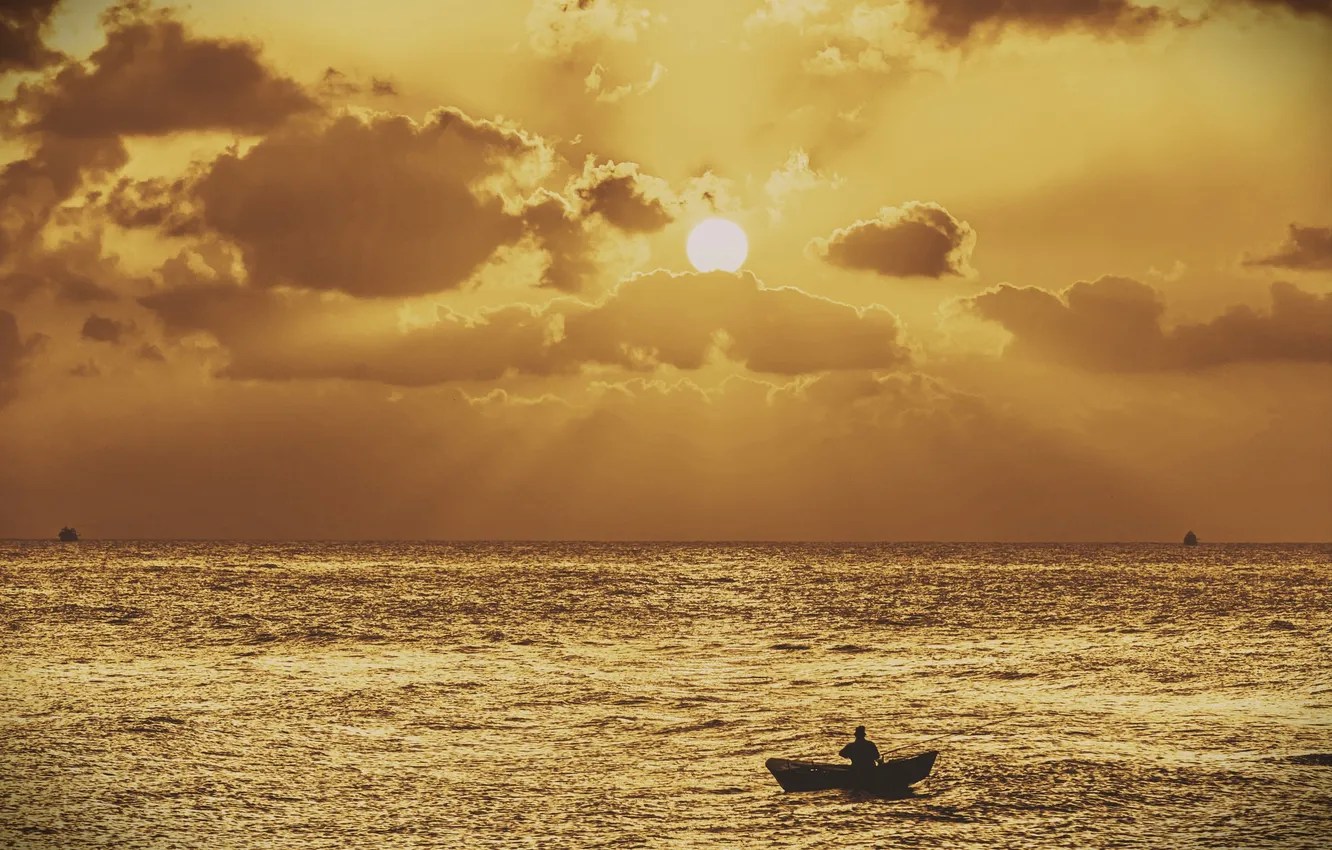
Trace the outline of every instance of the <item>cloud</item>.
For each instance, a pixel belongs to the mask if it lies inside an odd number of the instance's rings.
[[[839,77],[858,72],[878,78],[871,85],[879,89],[885,84],[881,75],[904,69],[943,70],[951,66],[941,58],[938,50],[916,31],[920,22],[918,12],[907,3],[873,6],[858,4],[833,21],[809,28],[804,32],[807,42],[822,45],[817,51],[803,62],[804,69],[815,76]]]
[[[317,109],[314,99],[295,81],[274,72],[263,63],[259,45],[246,41],[195,36],[169,10],[155,11],[136,3],[115,6],[104,15],[106,42],[83,63],[71,63],[62,68],[49,83],[20,89],[16,103],[33,117],[26,129],[73,139],[118,136],[162,136],[181,131],[223,130],[251,134],[266,133],[296,114]]]
[[[28,359],[45,340],[43,335],[35,334],[25,340],[20,334],[16,317],[10,311],[0,310],[0,407],[4,406],[14,398],[18,389],[18,383]]]
[[[526,231],[521,212],[510,208],[500,190],[509,185],[528,186],[548,172],[550,151],[539,138],[493,122],[473,119],[455,109],[439,109],[420,124],[398,115],[344,116],[324,125],[301,125],[270,135],[245,153],[232,152],[217,159],[196,186],[206,225],[242,248],[250,280],[259,287],[289,285],[366,297],[430,293],[459,287],[502,246],[517,244]]]
[[[237,378],[340,378],[416,386],[457,381],[491,381],[513,374],[537,375],[574,374],[587,365],[611,366],[634,372],[652,372],[666,366],[682,370],[698,370],[720,354],[758,373],[791,375],[846,369],[897,369],[912,362],[894,315],[882,307],[857,308],[788,288],[767,288],[750,274],[676,274],[657,272],[628,279],[596,305],[565,297],[540,308],[518,305],[483,311],[471,318],[437,307],[432,319],[403,326],[397,304],[374,305],[319,297],[312,293],[264,291],[228,284],[185,285],[139,299],[142,304],[159,316],[171,334],[210,333],[228,350],[230,360],[224,374]]]
[[[12,100],[0,104],[0,110],[16,137],[33,145],[33,154],[6,165],[0,176],[0,257],[29,250],[53,213],[86,182],[107,177],[129,162],[122,136],[166,136],[180,131],[219,130],[256,134],[269,131],[296,114],[317,109],[315,102],[295,82],[272,71],[262,62],[258,45],[246,41],[196,37],[168,11],[150,10],[146,4],[130,2],[111,7],[102,17],[106,41],[86,62],[68,62],[57,73],[38,82],[19,84]]]
[[[851,269],[872,271],[890,277],[924,277],[965,276],[973,273],[968,263],[977,237],[969,224],[957,220],[936,203],[908,202],[898,208],[884,207],[875,219],[858,221],[851,226],[837,230],[827,239],[815,239],[809,245],[809,252],[835,266]]]
[[[974,37],[992,37],[1008,26],[1043,33],[1080,30],[1101,34],[1140,35],[1163,23],[1181,23],[1185,21],[1178,13],[1153,6],[1141,6],[1127,0],[1008,0],[1004,2],[989,0],[912,0],[922,19],[920,28],[951,44],[959,44]]]
[[[100,229],[92,229],[50,247],[40,247],[12,260],[5,271],[0,271],[0,295],[21,301],[40,291],[49,292],[57,301],[73,304],[114,302],[124,295],[142,291],[150,285],[148,280],[125,272],[115,254],[107,253]]]
[[[119,139],[66,139],[52,136],[45,139],[31,156],[7,164],[0,172],[0,264],[29,252],[59,206],[70,198],[86,180],[99,179],[115,172],[126,164],[129,156]]]
[[[1014,336],[1005,355],[1055,361],[1095,371],[1136,372],[1201,369],[1244,362],[1298,361],[1332,363],[1332,294],[1317,295],[1280,282],[1271,286],[1272,308],[1265,314],[1237,305],[1209,322],[1182,324],[1166,330],[1161,323],[1166,308],[1157,290],[1133,279],[1107,276],[1091,282],[1078,282],[1058,295],[1039,288],[1003,285],[959,302],[976,316],[999,323]]]
[[[1085,33],[1103,39],[1136,39],[1159,29],[1195,27],[1233,8],[1253,8],[1308,17],[1332,17],[1332,4],[1325,0],[1206,0],[1183,11],[1151,0],[893,0],[871,3],[848,0],[768,0],[745,21],[750,36],[780,27],[788,29],[807,51],[800,66],[812,77],[837,81],[837,86],[825,86],[825,97],[846,97],[849,93],[865,101],[884,86],[898,82],[903,71],[934,71],[953,78],[963,60],[959,49],[997,42],[1012,33],[1051,37],[1066,33]],[[859,86],[847,84],[852,77],[864,77]]]
[[[1236,4],[1243,3],[1259,8],[1281,10],[1297,16],[1318,17],[1332,18],[1332,4],[1326,0],[1235,0]]]
[[[643,95],[654,90],[665,76],[666,68],[659,62],[654,62],[648,79],[641,84],[625,83],[611,88],[604,88],[606,68],[598,62],[584,79],[584,89],[590,94],[594,94],[598,103],[617,103],[632,95]]]
[[[342,98],[361,93],[362,89],[360,85],[352,80],[344,73],[333,67],[327,67],[320,80],[317,89],[322,96],[330,98]]]
[[[633,369],[666,364],[683,369],[700,369],[715,349],[755,372],[790,375],[831,370],[898,368],[910,362],[910,353],[902,342],[896,316],[880,306],[861,308],[815,296],[793,287],[769,288],[749,273],[674,274],[660,271],[626,280],[606,301],[591,310],[572,312],[565,316],[562,346],[576,360],[609,363]]]
[[[781,219],[788,201],[793,195],[823,187],[835,188],[845,181],[837,175],[830,176],[811,168],[808,154],[803,149],[796,149],[791,151],[783,167],[772,172],[764,185],[764,191],[770,202],[768,209],[771,219],[775,222]]]
[[[136,180],[122,177],[105,195],[103,206],[111,220],[119,226],[127,229],[142,228],[156,228],[164,235],[173,237],[201,235],[204,225],[190,195],[192,187],[188,178],[181,177],[171,181],[160,179]]]
[[[7,0],[0,8],[0,74],[11,71],[27,71],[36,70],[56,62],[62,55],[44,44],[42,34],[60,0]]]
[[[541,285],[565,292],[579,292],[588,278],[594,274],[595,268],[591,254],[591,239],[586,221],[566,197],[544,190],[538,190],[528,201],[522,212],[522,220],[549,258],[541,279]]]
[[[341,99],[367,93],[375,97],[395,97],[398,93],[395,84],[390,80],[372,76],[368,84],[355,80],[336,68],[327,67],[316,89],[322,97],[333,99]]]
[[[845,56],[842,48],[836,45],[829,45],[804,62],[803,67],[812,74],[819,76],[835,77],[859,71],[881,74],[890,72],[892,68],[888,57],[883,51],[876,48],[865,48],[853,54],[849,50]]]
[[[430,325],[402,327],[397,305],[386,302],[365,303],[304,292],[260,290],[224,283],[182,286],[139,299],[141,304],[157,314],[170,334],[209,333],[227,349],[229,361],[222,374],[232,378],[280,380],[331,378],[374,381],[405,386],[423,386],[451,381],[495,380],[511,370],[539,374],[550,372],[546,350],[547,324],[533,308],[517,306],[487,312],[474,320],[440,308]]]
[[[646,11],[627,7],[618,0],[534,0],[526,21],[530,47],[541,57],[556,59],[567,58],[579,50],[608,41],[633,42],[641,31],[649,25],[650,14]]]
[[[1268,266],[1299,270],[1332,270],[1332,227],[1301,226],[1292,222],[1289,226],[1287,238],[1272,254],[1245,260],[1245,266]]]
[[[80,335],[83,339],[114,344],[119,344],[123,338],[134,331],[135,327],[133,322],[119,321],[93,314],[86,319],[82,327]]]
[[[659,231],[675,219],[668,205],[674,203],[669,187],[664,181],[640,173],[636,164],[631,162],[618,163],[610,161],[597,165],[594,155],[585,160],[583,174],[570,183],[569,192],[581,200],[587,213],[600,215],[613,226],[628,233],[647,233]]]
[[[867,78],[866,87],[880,90],[886,83],[883,75],[912,70],[936,71],[951,76],[958,68],[957,48],[995,41],[1014,31],[1050,36],[1073,31],[1104,37],[1134,38],[1162,26],[1191,26],[1198,22],[1174,10],[1125,0],[899,0],[875,4],[844,0],[835,4],[822,0],[770,0],[746,21],[749,31],[785,26],[794,31],[808,52],[801,65],[813,77],[842,78],[857,74]],[[1294,0],[1298,4],[1317,3],[1323,0]]]
[[[1218,8],[1245,5],[1260,9],[1281,10],[1300,16],[1332,17],[1332,5],[1325,0],[1217,0],[1209,4],[1201,16],[1192,18],[1170,8],[1122,0],[966,0],[911,0],[920,17],[917,28],[953,45],[976,39],[995,38],[1008,28],[1046,34],[1070,31],[1084,31],[1099,35],[1131,37],[1144,34],[1159,26],[1185,27],[1194,25]]]
[[[106,203],[118,223],[161,227],[169,235],[191,234],[203,227],[235,243],[242,251],[251,283],[261,287],[288,286],[368,297],[421,295],[459,288],[504,249],[544,251],[549,258],[541,284],[565,292],[580,292],[598,271],[593,259],[601,236],[593,217],[624,233],[657,232],[672,221],[677,201],[665,181],[642,174],[635,163],[588,161],[560,194],[540,186],[554,173],[555,152],[543,139],[512,126],[470,117],[455,108],[436,109],[422,124],[395,114],[347,115],[322,123],[301,123],[270,135],[245,152],[232,151],[218,158],[190,187],[154,181],[121,182]]]

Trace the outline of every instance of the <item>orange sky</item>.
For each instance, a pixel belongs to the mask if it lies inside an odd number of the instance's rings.
[[[0,534],[43,538],[72,523],[87,537],[987,540],[1176,540],[1191,527],[1205,540],[1332,540],[1332,28],[1329,0],[1177,0],[1156,7],[1123,0],[488,0],[284,0],[200,0],[179,9],[139,2],[20,0],[0,8]],[[748,233],[749,257],[740,273],[695,273],[684,251],[691,227],[709,216],[729,217]]]

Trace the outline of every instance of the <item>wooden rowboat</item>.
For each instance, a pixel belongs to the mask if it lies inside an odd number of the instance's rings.
[[[905,793],[910,786],[925,779],[931,771],[938,753],[933,750],[913,757],[886,761],[874,768],[872,772],[857,771],[844,764],[828,764],[773,758],[766,761],[766,767],[786,792],[838,789],[862,790],[885,795]]]

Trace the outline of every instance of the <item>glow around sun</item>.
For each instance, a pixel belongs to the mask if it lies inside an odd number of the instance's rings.
[[[686,249],[689,260],[699,272],[722,271],[736,271],[743,265],[748,253],[748,241],[742,227],[727,219],[714,217],[706,219],[695,226],[688,237]]]

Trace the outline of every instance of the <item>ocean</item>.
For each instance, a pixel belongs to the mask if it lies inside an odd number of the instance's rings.
[[[0,848],[650,847],[654,848],[1091,847],[1325,848],[1332,823],[1332,545],[1029,545],[485,544],[0,541]],[[933,773],[904,800],[841,791],[784,794],[763,766],[770,756],[832,761],[862,723],[881,750],[940,751]]]

